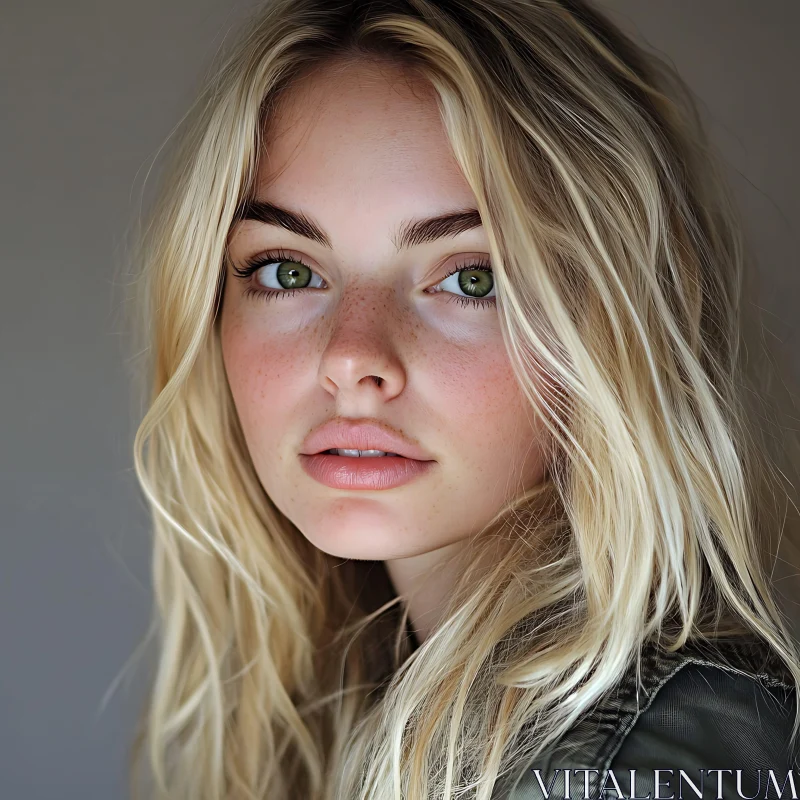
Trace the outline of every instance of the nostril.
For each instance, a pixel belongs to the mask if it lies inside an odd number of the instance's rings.
[[[373,375],[368,376],[380,387],[382,384],[383,380],[381,377]]]

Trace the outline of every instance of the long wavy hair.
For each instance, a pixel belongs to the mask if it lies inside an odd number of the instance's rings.
[[[246,23],[233,45],[221,54],[179,129],[136,252],[148,408],[134,439],[135,470],[152,513],[154,613],[147,639],[157,637],[158,655],[130,758],[132,795],[141,797],[140,766],[150,767],[148,798],[366,800],[489,798],[496,783],[556,740],[633,665],[648,641],[673,650],[692,640],[754,635],[779,655],[800,687],[800,656],[772,574],[785,546],[797,541],[794,437],[775,389],[756,368],[777,366],[743,295],[749,259],[736,209],[690,92],[671,66],[642,47],[582,0],[267,0]],[[253,192],[267,127],[281,96],[304,74],[359,59],[400,66],[405,74],[430,81],[455,157],[475,196],[488,237],[505,347],[520,386],[553,437],[544,482],[507,503],[457,557],[463,561],[441,623],[420,647],[414,645],[403,600],[392,591],[383,563],[335,558],[315,548],[271,502],[251,462],[221,361],[219,314],[230,230]]]

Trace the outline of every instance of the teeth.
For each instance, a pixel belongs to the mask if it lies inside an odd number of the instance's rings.
[[[399,454],[377,450],[365,450],[338,448],[333,448],[326,452],[336,455],[351,457],[373,457],[396,456]]]

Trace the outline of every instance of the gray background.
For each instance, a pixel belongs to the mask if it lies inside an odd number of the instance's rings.
[[[124,309],[127,243],[142,203],[147,204],[160,164],[156,152],[189,105],[196,85],[226,35],[251,5],[215,0],[5,1],[0,32],[2,91],[0,223],[2,227],[2,288],[0,292],[0,455],[0,502],[4,521],[0,543],[0,797],[11,800],[127,798],[125,761],[144,682],[129,671],[113,692],[108,692],[146,630],[150,604],[148,517],[132,471],[131,443],[142,410],[131,389],[131,344]],[[714,139],[723,152],[764,278],[763,306],[770,314],[772,331],[793,351],[799,276],[797,258],[800,172],[795,150],[800,137],[796,82],[800,71],[800,3],[795,0],[605,0],[617,21],[669,56],[700,98]]]

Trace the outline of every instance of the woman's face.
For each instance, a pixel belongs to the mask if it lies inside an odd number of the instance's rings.
[[[256,199],[303,218],[293,220],[262,205],[232,230],[220,328],[225,368],[255,470],[273,502],[317,548],[339,557],[381,560],[421,555],[466,539],[491,518],[510,494],[538,483],[544,474],[537,421],[518,388],[503,344],[485,234],[477,214],[465,215],[455,228],[434,222],[408,241],[402,236],[416,220],[475,209],[475,198],[454,159],[439,116],[432,89],[419,81],[410,89],[403,74],[392,67],[352,64],[340,75],[326,69],[306,78],[283,98],[266,134],[266,154],[259,171]],[[349,445],[415,456],[313,455],[323,449]],[[342,439],[308,439],[330,420],[343,422]],[[383,442],[370,436],[375,429],[401,438]],[[236,273],[260,259],[263,265],[246,277]]]

